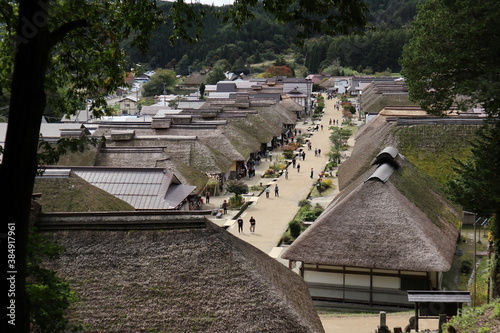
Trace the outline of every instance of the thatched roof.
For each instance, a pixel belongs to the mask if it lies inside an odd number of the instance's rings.
[[[442,117],[432,117],[420,108],[410,107],[386,107],[372,120],[360,128],[356,133],[356,143],[349,159],[339,165],[339,185],[340,191],[344,188],[367,170],[375,157],[385,146],[393,146],[408,157],[412,163],[416,165],[435,179],[440,181],[451,174],[452,159],[465,157],[464,151],[469,151],[468,141],[473,137],[475,129],[481,124],[481,118],[464,118],[456,116]]]
[[[220,228],[203,218],[204,227],[199,225],[200,217],[189,217],[197,227],[192,228],[145,230],[125,231],[99,230],[72,230],[48,232],[49,237],[65,247],[66,251],[60,259],[50,262],[49,266],[57,271],[59,275],[69,281],[80,300],[71,308],[71,318],[89,325],[88,332],[292,332],[324,332],[306,286],[298,275],[257,249]],[[185,217],[165,217],[168,220],[183,219],[186,225],[190,223]],[[156,218],[143,217],[142,225],[150,223],[146,220]]]
[[[288,97],[284,98],[283,99],[280,103],[282,105],[288,110],[292,112],[300,112],[304,111],[304,107],[299,104]]]
[[[378,81],[374,81],[364,88],[361,97],[361,106],[365,113],[379,113],[384,107],[397,105],[398,106],[417,106],[418,104],[410,101],[406,84],[402,81],[382,82]]]
[[[340,194],[318,218],[287,250],[282,257],[291,260],[330,265],[399,270],[420,271],[427,272],[432,271],[443,272],[450,269],[454,253],[460,219],[460,213],[442,197],[439,189],[431,179],[425,176],[407,161],[403,159],[402,166],[394,170],[387,181],[380,179],[369,179],[378,167],[374,165],[366,172],[343,190]]]

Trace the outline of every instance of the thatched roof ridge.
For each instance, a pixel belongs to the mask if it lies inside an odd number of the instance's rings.
[[[386,122],[385,118],[380,116],[380,115],[359,129],[356,134],[356,143],[349,159],[340,164],[338,173],[339,177],[339,189],[342,190],[351,183],[353,182],[370,168],[371,163],[384,147],[389,146],[393,146],[398,147],[392,141],[387,139],[387,135],[395,123]]]
[[[450,269],[458,233],[456,226],[460,223],[459,213],[440,196],[439,190],[427,185],[433,181],[426,177],[407,161],[403,161],[403,167],[396,169],[386,184],[377,180],[363,181],[375,170],[374,166],[345,189],[341,193],[318,218],[287,250],[282,257],[291,260],[322,264],[398,270],[443,272]],[[412,191],[418,193],[417,197],[407,195]]]
[[[299,104],[288,97],[284,97],[280,103],[281,105],[285,106],[286,109],[292,112],[300,112],[304,111],[304,107]]]
[[[49,266],[57,271],[59,275],[68,280],[80,299],[71,309],[71,318],[77,318],[89,325],[89,332],[143,332],[150,331],[173,332],[324,332],[306,286],[300,277],[262,252],[207,221],[207,227],[188,230],[89,231],[63,231],[50,233],[49,237],[65,247],[66,251],[60,259],[50,262]]]

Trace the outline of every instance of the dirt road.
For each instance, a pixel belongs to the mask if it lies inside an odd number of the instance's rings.
[[[320,314],[320,318],[326,333],[374,333],[380,323],[379,315],[359,314]],[[405,312],[403,313],[387,313],[386,318],[386,322],[391,331],[393,331],[395,327],[400,327],[404,330],[408,323],[409,318],[415,314],[412,312]],[[430,330],[433,332],[437,332],[438,326],[438,319],[427,319],[425,320],[419,320],[419,331]]]

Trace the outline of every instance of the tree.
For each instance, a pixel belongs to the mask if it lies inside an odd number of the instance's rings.
[[[241,205],[244,201],[242,194],[244,194],[248,193],[248,185],[243,182],[240,180],[232,180],[227,183],[226,187],[228,192],[234,193],[234,196],[229,197],[229,202],[230,206],[237,206]]]
[[[498,93],[500,86],[500,35],[497,22],[500,15],[500,8],[495,0],[476,2],[469,0],[446,1],[430,0],[422,4],[412,27],[413,37],[403,50],[402,67],[402,74],[405,78],[409,89],[410,98],[415,101],[419,101],[422,107],[431,113],[439,115],[449,110],[452,105],[456,105],[464,111],[479,104],[491,115],[498,114],[500,109],[500,97]]]
[[[204,99],[206,87],[205,83],[202,82],[199,87],[200,99]]]
[[[15,271],[15,296],[6,297],[6,307],[14,303],[15,325],[2,321],[9,331],[29,332],[29,307],[26,295],[26,262],[32,190],[37,169],[37,152],[40,124],[47,102],[59,109],[72,110],[75,103],[91,99],[91,109],[100,112],[107,109],[105,95],[123,85],[124,59],[120,43],[127,41],[141,49],[147,46],[151,30],[160,23],[161,19],[154,0],[119,1],[94,0],[40,1],[20,0],[0,2],[0,30],[2,47],[0,53],[2,86],[10,86],[9,119],[0,173],[0,211],[2,215],[2,234],[15,235],[15,240],[9,249],[15,253],[15,261],[8,262],[10,271]],[[363,29],[366,22],[366,6],[363,0],[314,0],[303,3],[295,0],[269,0],[264,8],[282,22],[295,22],[298,28],[298,36],[302,38],[313,32],[333,33],[346,33],[353,29]],[[193,42],[201,37],[203,12],[181,0],[177,0],[172,5],[168,18],[174,29],[169,39],[174,44],[179,38]],[[258,4],[257,0],[242,0],[229,7],[225,18],[240,28],[252,14],[250,9]],[[7,241],[2,241],[2,252],[7,253]],[[59,93],[57,88],[62,86],[70,87]]]
[[[142,96],[146,97],[158,95],[162,95],[169,90],[173,90],[177,81],[176,75],[174,71],[166,69],[157,69],[154,75],[152,75],[149,81],[143,85],[142,90]]]
[[[406,80],[411,100],[418,102],[429,113],[439,115],[446,114],[454,104],[461,110],[466,110],[471,107],[482,106],[489,117],[479,135],[478,142],[473,143],[471,160],[457,163],[457,177],[449,183],[448,188],[455,201],[481,214],[491,214],[496,216],[492,229],[495,260],[492,270],[493,297],[500,297],[500,225],[497,220],[500,212],[499,176],[500,136],[499,125],[500,97],[498,93],[500,85],[500,35],[497,22],[500,13],[500,9],[495,0],[476,2],[468,0],[428,0],[419,7],[419,12],[413,24],[413,37],[403,50],[402,73]]]
[[[78,328],[70,325],[68,320],[65,316],[65,312],[69,305],[77,300],[76,294],[70,289],[70,285],[59,277],[53,272],[43,267],[43,262],[44,258],[48,258],[53,259],[57,258],[64,252],[64,248],[49,240],[44,236],[33,229],[30,233],[28,243],[28,255],[27,259],[28,265],[27,274],[27,278],[30,283],[27,286],[27,292],[29,296],[32,315],[32,324],[36,332],[64,332]]]
[[[286,66],[271,66],[261,75],[264,77],[272,77],[279,76],[292,78],[293,76],[293,71],[289,68]]]
[[[9,247],[13,259],[9,263],[9,271],[15,271],[15,292],[7,300],[7,304],[15,309],[10,323],[2,321],[9,331],[28,332],[30,320],[29,307],[26,295],[26,264],[31,198],[37,166],[37,151],[41,119],[48,102],[58,108],[68,107],[71,111],[72,102],[92,98],[92,109],[105,109],[105,92],[114,90],[122,85],[125,71],[120,42],[132,34],[131,43],[140,46],[145,46],[150,31],[159,21],[154,3],[148,1],[132,2],[85,1],[81,0],[60,2],[21,0],[17,2],[1,2],[1,23],[2,45],[0,57],[4,67],[1,73],[3,83],[10,82],[10,100],[9,119],[0,174],[0,211],[2,215],[2,233],[12,235],[14,240]],[[57,93],[60,86],[72,87],[63,91],[63,96]],[[5,239],[2,243],[3,254],[8,251]],[[145,15],[151,18],[144,20]]]
[[[220,81],[227,79],[221,67],[215,67],[208,73],[207,78],[207,84],[213,85]]]
[[[190,64],[190,60],[187,54],[184,54],[178,63],[176,69],[177,74],[184,76],[190,74],[189,66]]]
[[[491,274],[493,283],[493,290],[492,294],[496,297],[500,294],[500,258],[499,254],[500,244],[500,227],[498,221],[500,214],[500,122],[496,120],[484,124],[477,133],[477,141],[471,143],[472,147],[471,151],[473,155],[466,161],[456,161],[457,165],[454,169],[456,177],[447,183],[447,188],[453,201],[460,204],[466,209],[475,213],[479,216],[488,217],[494,216],[491,226],[493,248],[495,251],[495,256],[492,262],[492,270]]]

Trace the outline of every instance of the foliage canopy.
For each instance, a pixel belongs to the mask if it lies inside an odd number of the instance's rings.
[[[402,74],[406,79],[411,99],[419,102],[424,109],[433,114],[441,114],[449,110],[452,105],[457,105],[462,111],[478,105],[483,106],[490,115],[497,115],[500,111],[500,98],[498,94],[500,86],[500,35],[497,21],[500,16],[500,8],[495,0],[476,2],[469,0],[429,0],[421,5],[412,27],[414,37],[404,48],[402,62]]]

